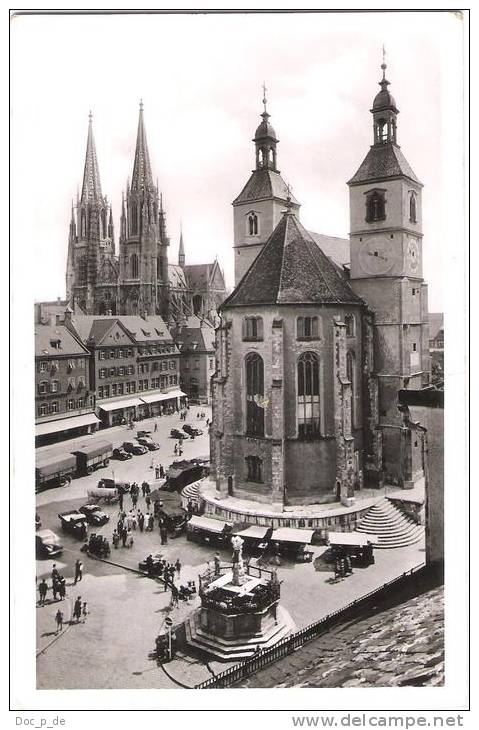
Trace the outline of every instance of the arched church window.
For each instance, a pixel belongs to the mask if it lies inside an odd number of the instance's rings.
[[[247,470],[246,480],[249,481],[263,483],[263,478],[262,470],[263,464],[261,457],[251,455],[245,457],[246,468]]]
[[[302,316],[297,318],[297,340],[307,340],[318,339],[320,335],[319,330],[319,320],[317,316],[308,316],[304,317]]]
[[[306,440],[317,439],[320,435],[320,365],[318,356],[314,353],[308,352],[301,355],[298,360],[297,369],[298,388],[297,405],[298,435],[300,439]]]
[[[264,436],[265,409],[264,394],[264,367],[262,358],[256,353],[250,353],[246,358],[245,364],[246,366],[246,435],[260,437]]]
[[[377,125],[378,141],[383,142],[387,142],[388,138],[388,125],[386,120],[382,119],[379,119]]]
[[[385,220],[386,216],[385,209],[385,198],[384,191],[380,190],[375,190],[368,193],[366,197],[366,222],[373,222],[381,220]]]
[[[347,378],[351,384],[351,426],[353,426],[355,421],[356,397],[356,361],[354,352],[348,350],[346,357],[346,366]]]
[[[409,203],[409,216],[410,222],[416,223],[417,221],[417,215],[416,196],[413,190],[410,194]]]
[[[136,202],[132,202],[130,207],[131,225],[131,235],[138,235],[138,207]]]
[[[344,322],[346,326],[346,336],[349,337],[354,337],[355,335],[355,318],[353,314],[346,314],[344,318]]]
[[[258,233],[258,217],[256,213],[250,213],[248,217],[248,234],[252,236],[253,235],[257,235]]]
[[[131,256],[131,274],[132,278],[138,278],[139,268],[138,260],[138,256],[136,253]]]

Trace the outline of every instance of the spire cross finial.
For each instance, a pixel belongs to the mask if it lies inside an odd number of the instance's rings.
[[[267,100],[266,95],[267,89],[265,85],[265,83],[263,80],[262,90],[263,88],[263,98],[264,112],[267,113],[266,104],[267,104]]]
[[[91,124],[92,120],[92,116],[93,118],[92,112],[90,109],[89,114],[89,121]]]
[[[383,71],[383,81],[385,78],[385,69],[387,68],[386,59],[386,51],[384,43],[382,46],[382,56],[383,60],[381,66],[381,67]]]
[[[143,111],[143,103],[142,99],[140,99],[140,103],[139,105],[140,111]]]

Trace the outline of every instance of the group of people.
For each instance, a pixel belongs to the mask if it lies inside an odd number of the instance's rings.
[[[353,573],[351,558],[349,555],[345,554],[346,555],[336,557],[334,565],[335,581],[338,577],[343,578],[348,576]]]
[[[103,558],[107,558],[110,554],[111,551],[109,542],[107,538],[100,534],[90,533],[87,545],[87,552],[98,557]]]
[[[180,441],[174,445],[174,455],[177,455],[182,456],[183,453],[182,442],[183,439],[180,439]]]
[[[82,600],[81,596],[78,596],[74,604],[72,616],[70,623],[71,624],[75,622],[79,623],[82,618],[84,623],[89,612],[87,602]],[[63,630],[64,618],[64,612],[59,608],[55,615],[56,630],[55,633],[57,634]]]
[[[66,597],[66,579],[58,570],[55,562],[52,567],[51,576],[53,601],[62,600]],[[39,597],[39,605],[44,606],[47,599],[47,595],[49,588],[49,586],[45,578],[43,578],[38,585]],[[75,564],[74,584],[82,580],[83,574],[83,564],[78,558]]]

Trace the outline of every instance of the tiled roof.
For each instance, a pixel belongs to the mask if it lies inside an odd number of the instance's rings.
[[[167,341],[172,341],[171,335],[162,317],[158,315],[149,316],[145,319],[138,315],[128,315],[108,316],[83,315],[72,317],[72,324],[79,337],[85,342],[99,344],[115,322],[119,322],[128,333],[133,341],[142,343],[156,340]]]
[[[370,181],[403,175],[416,182],[421,184],[405,158],[400,148],[392,143],[372,146],[363,162],[354,176],[348,182],[348,184],[357,184]]]
[[[178,328],[175,332],[175,339],[179,344],[181,341],[181,351],[185,352],[194,350],[200,352],[213,352],[215,343],[215,331],[212,325],[204,319],[202,323],[195,315],[188,318],[186,326]]]
[[[170,285],[174,288],[178,288],[187,289],[185,274],[183,270],[180,265],[174,264],[168,264],[168,277]]]
[[[350,240],[342,238],[329,236],[309,231],[309,233],[315,242],[324,253],[339,266],[348,265],[350,262]]]
[[[265,304],[290,304],[294,303],[333,304],[345,303],[361,304],[362,300],[355,294],[336,266],[324,253],[292,212],[287,212],[282,218],[266,243],[234,291],[225,301],[223,306],[235,306]]]
[[[35,328],[35,357],[48,356],[56,357],[72,355],[82,355],[89,354],[88,350],[81,344],[65,326],[61,325],[50,326],[48,325],[37,325]],[[54,347],[52,343],[59,341],[59,347]]]
[[[287,186],[279,173],[272,170],[255,170],[252,174],[239,196],[233,201],[233,205],[251,201],[274,197],[286,201],[289,194],[291,198],[291,202],[295,205],[299,205],[299,203],[291,193],[288,193]]]

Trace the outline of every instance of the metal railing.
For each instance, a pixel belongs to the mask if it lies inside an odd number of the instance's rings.
[[[422,563],[355,600],[304,628],[284,638],[272,646],[260,651],[245,661],[235,665],[211,678],[195,686],[195,689],[222,688],[228,687],[245,678],[273,662],[292,653],[309,641],[326,633],[334,626],[346,619],[348,615],[360,610],[374,597],[378,598],[382,593],[386,593],[393,587],[397,586],[406,581],[412,576],[424,570],[426,566]]]

